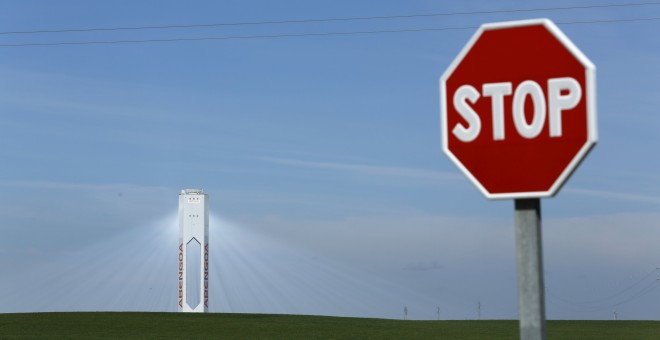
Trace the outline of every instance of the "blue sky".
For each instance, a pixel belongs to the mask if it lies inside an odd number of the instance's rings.
[[[212,312],[295,313],[399,318],[406,304],[411,318],[433,319],[439,305],[443,319],[476,318],[476,303],[482,302],[484,318],[516,318],[513,202],[486,200],[441,151],[438,79],[476,29],[425,32],[96,45],[0,47],[0,155],[3,161],[0,171],[0,271],[11,274],[0,283],[0,312],[66,310],[174,310],[174,286],[168,291],[175,264],[169,250],[180,188],[201,187],[210,195],[216,276]],[[659,248],[660,228],[659,116],[660,48],[655,37],[660,20],[590,24],[561,24],[569,22],[660,17],[660,5],[655,5],[396,19],[174,29],[0,35],[0,44],[164,39],[461,27],[476,27],[482,23],[542,17],[551,18],[597,66],[599,143],[557,196],[543,201],[548,318],[609,319],[616,309],[620,318],[657,319]],[[57,1],[0,2],[0,32],[66,29],[200,24],[504,10],[625,3],[621,2],[461,1],[199,1]],[[145,295],[143,289],[162,284],[162,291]]]

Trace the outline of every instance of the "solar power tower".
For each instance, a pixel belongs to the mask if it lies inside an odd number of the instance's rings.
[[[209,230],[208,195],[199,189],[183,189],[179,195],[179,232],[178,277],[178,311],[183,312],[208,312],[208,270],[209,248],[208,240]]]

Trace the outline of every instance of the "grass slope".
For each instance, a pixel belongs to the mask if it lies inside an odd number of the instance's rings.
[[[122,313],[99,312],[95,313],[46,313],[0,314],[0,339],[23,338],[98,339],[191,338],[270,339],[436,339],[518,339],[517,320],[458,321],[413,321],[312,316],[241,314],[143,313]],[[660,322],[654,321],[548,321],[548,339],[660,339]]]

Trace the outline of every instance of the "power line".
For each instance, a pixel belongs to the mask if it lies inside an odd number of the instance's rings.
[[[228,36],[214,37],[180,38],[158,39],[128,40],[94,41],[70,42],[38,43],[10,44],[0,44],[0,47],[14,47],[37,46],[81,45],[106,44],[148,43],[169,42],[196,41],[219,40],[235,40],[258,39],[271,39],[280,38],[303,37],[333,36],[346,35],[362,35],[367,34],[390,33],[420,32],[431,31],[457,30],[472,29],[477,28],[477,26],[470,26],[468,27],[458,27],[438,28],[416,29],[388,30],[368,31],[336,32],[307,33],[293,34],[263,35]]]
[[[637,3],[608,4],[596,5],[571,6],[559,7],[547,7],[524,9],[494,10],[478,11],[452,12],[402,15],[352,17],[324,18],[289,20],[255,21],[201,24],[173,25],[139,26],[117,27],[104,27],[72,29],[35,30],[23,31],[6,31],[0,32],[0,35],[6,35],[58,33],[88,32],[109,31],[140,30],[163,29],[176,29],[233,26],[264,25],[287,24],[330,22],[375,20],[402,19],[428,17],[440,17],[491,14],[555,11],[609,8],[634,7],[645,6],[660,5],[660,2],[641,2]]]
[[[0,47],[24,47],[47,46],[86,45],[121,44],[156,43],[173,42],[227,40],[269,39],[285,38],[304,37],[339,36],[376,34],[426,32],[475,29],[480,26],[463,26],[461,27],[427,28],[413,29],[385,30],[363,31],[331,32],[287,34],[267,35],[220,36],[216,37],[171,38],[159,39],[125,40],[109,40],[70,42],[34,43],[0,44]],[[585,24],[621,23],[630,22],[640,22],[660,20],[660,17],[644,18],[618,19],[581,21],[556,22],[556,24],[564,25]]]
[[[558,300],[569,304],[584,305],[588,305],[595,304],[603,302],[614,299],[620,296],[636,287],[645,281],[655,273],[659,273],[658,271],[660,268],[654,268],[649,271],[638,280],[618,291],[610,295],[596,299],[591,300],[573,301],[563,298],[557,295],[546,287],[547,292],[554,298]]]
[[[581,311],[586,312],[593,312],[600,311],[619,306],[628,303],[652,292],[660,286],[660,278],[654,279],[635,291],[628,297],[620,297],[624,293],[628,292],[640,284],[645,281],[660,268],[656,268],[651,270],[647,273],[639,280],[626,287],[622,290],[610,296],[593,300],[585,301],[574,301],[563,298],[557,295],[546,287],[546,291],[550,297],[563,303],[576,308]]]
[[[595,312],[609,309],[623,305],[640,298],[652,292],[660,286],[660,279],[656,279],[655,281],[651,282],[647,285],[631,296],[627,298],[610,304],[604,305],[585,305],[568,302],[564,300],[559,300],[563,302],[581,309],[581,311],[588,312]]]
[[[650,283],[641,290],[634,295],[628,298],[609,305],[594,306],[594,307],[583,306],[582,308],[587,308],[582,311],[594,312],[606,310],[626,304],[647,295],[652,292],[660,286],[660,278],[654,282]]]

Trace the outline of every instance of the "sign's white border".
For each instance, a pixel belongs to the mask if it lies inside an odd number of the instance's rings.
[[[440,100],[442,143],[442,148],[444,152],[453,162],[488,199],[508,199],[550,197],[557,193],[593,147],[597,141],[596,102],[596,67],[550,19],[531,19],[526,20],[482,24],[440,78]],[[448,148],[448,139],[449,129],[447,125],[447,107],[446,82],[479,38],[484,31],[526,26],[533,26],[536,25],[544,25],[584,67],[586,75],[586,97],[587,119],[587,141],[556,180],[549,190],[537,192],[516,192],[492,194],[484,187]]]

